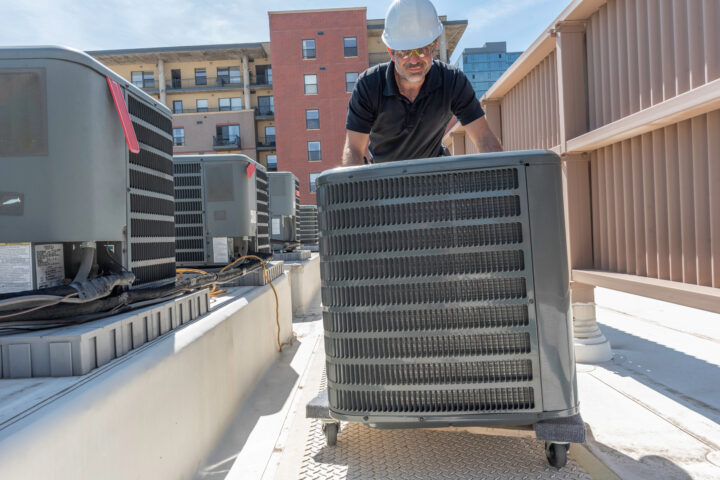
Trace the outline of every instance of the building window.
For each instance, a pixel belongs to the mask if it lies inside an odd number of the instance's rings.
[[[316,58],[316,47],[314,39],[310,39],[306,40],[302,40],[302,53],[304,59],[312,59]]]
[[[154,72],[150,71],[136,71],[131,73],[131,82],[140,88],[150,89],[155,87],[154,80]]]
[[[274,101],[273,96],[257,96],[258,104],[257,111],[259,115],[274,115]]]
[[[207,85],[207,76],[206,69],[204,68],[196,68],[195,71],[195,85]]]
[[[304,94],[318,94],[317,75],[313,74],[304,75]]]
[[[197,99],[196,102],[196,109],[198,113],[204,112],[208,112],[208,100],[206,99]]]
[[[307,141],[308,149],[308,161],[321,161],[321,145],[319,141]]]
[[[233,111],[242,110],[242,97],[236,97],[234,98],[219,98],[218,103],[219,111]]]
[[[173,106],[173,113],[177,114],[182,113],[183,113],[183,105],[182,100],[174,100],[172,104]]]
[[[319,116],[319,110],[315,109],[313,110],[306,110],[306,129],[320,129]]]
[[[239,125],[218,125],[216,128],[216,135],[214,145],[217,146],[235,146],[240,147],[240,130]]]
[[[320,173],[310,173],[309,176],[310,192],[312,193],[316,193],[316,180]]]
[[[256,65],[256,79],[255,83],[259,85],[272,85],[272,69],[270,65]]]
[[[185,145],[185,139],[184,128],[173,128],[173,133],[174,145],[177,146],[181,146]]]
[[[357,37],[344,37],[343,41],[344,47],[344,57],[353,57],[358,56],[357,45]]]
[[[266,157],[268,171],[277,171],[277,155],[275,154],[271,154]]]
[[[178,89],[182,87],[181,73],[181,69],[172,69],[171,72],[171,88],[176,89]]]
[[[241,76],[241,72],[239,67],[217,67],[217,86],[233,85],[237,85],[242,83]]]
[[[359,74],[356,72],[347,72],[345,74],[346,92],[351,92],[354,90],[356,82],[357,82]]]
[[[266,145],[271,146],[275,145],[276,141],[275,132],[275,127],[273,126],[266,126],[265,129],[265,141]]]

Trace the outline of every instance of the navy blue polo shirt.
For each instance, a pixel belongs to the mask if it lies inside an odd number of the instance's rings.
[[[400,94],[395,78],[393,62],[379,64],[367,70],[359,77],[350,100],[345,129],[357,132],[370,134],[369,150],[374,163],[401,160],[435,157],[441,155],[443,134],[450,120],[454,114],[463,126],[485,115],[471,85],[462,71],[435,59],[416,99],[412,102]]]

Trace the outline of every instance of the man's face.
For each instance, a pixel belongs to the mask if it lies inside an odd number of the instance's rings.
[[[435,41],[431,44],[421,48],[406,51],[400,50],[389,50],[395,65],[395,69],[399,77],[408,82],[413,83],[422,83],[431,68],[435,49]]]

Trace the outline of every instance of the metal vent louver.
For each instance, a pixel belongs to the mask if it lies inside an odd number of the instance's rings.
[[[300,228],[299,214],[300,214],[300,190],[299,180],[295,179],[295,216],[294,220],[295,232],[296,241],[300,241],[298,237],[299,236]]]
[[[134,129],[140,145],[140,153],[129,153],[130,211],[130,267],[136,278],[135,285],[161,281],[173,278],[175,273],[175,239],[172,152],[172,120],[156,109],[149,106],[128,92],[128,108]]]
[[[257,203],[257,252],[262,253],[271,253],[269,229],[269,210],[268,179],[267,172],[262,168],[257,168],[256,173]]]
[[[203,187],[201,162],[178,163],[174,163],[175,183],[174,193],[175,197],[176,249],[177,261],[183,264],[189,264],[204,265],[205,261],[205,237],[203,213]]]
[[[318,178],[318,195],[322,288],[329,399],[332,415],[339,419],[398,423],[416,421],[460,421],[491,416],[524,415],[535,419],[544,409],[541,344],[536,306],[538,291],[534,283],[534,263],[529,212],[528,159],[501,154],[510,158],[495,159],[485,156],[432,159],[330,171]],[[549,163],[553,182],[560,175],[557,157],[543,152],[525,153],[527,157]],[[563,356],[570,356],[566,316],[561,313],[549,332],[561,325],[565,336],[558,340]],[[552,208],[552,220],[562,222],[562,205],[553,194],[541,208]],[[555,254],[564,255],[564,233],[547,222],[560,233],[553,233]],[[548,276],[562,278],[563,261]],[[548,372],[547,381],[558,381]],[[566,382],[566,388],[572,391],[574,384]],[[551,394],[549,405],[557,400]],[[554,301],[563,296],[559,290]]]
[[[298,224],[298,239],[302,244],[311,245],[317,245],[319,236],[318,235],[317,210],[317,206],[313,205],[299,205],[297,220]]]

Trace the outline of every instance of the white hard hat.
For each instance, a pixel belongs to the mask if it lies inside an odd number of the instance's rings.
[[[443,26],[432,3],[428,0],[394,0],[386,14],[384,31],[382,37],[385,44],[393,50],[407,50],[426,46],[439,37],[443,30]]]

